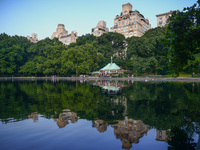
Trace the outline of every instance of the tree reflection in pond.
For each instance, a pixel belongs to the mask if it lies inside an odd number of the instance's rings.
[[[116,138],[122,140],[122,147],[126,149],[131,148],[133,143],[138,143],[140,138],[147,134],[152,128],[156,128],[156,135],[155,140],[169,143],[169,149],[195,149],[198,142],[193,140],[194,135],[199,134],[200,112],[200,94],[199,83],[182,83],[168,82],[166,83],[160,82],[151,83],[147,82],[111,81],[82,82],[76,81],[72,82],[66,81],[58,81],[54,82],[44,81],[16,81],[12,82],[6,81],[0,81],[0,119],[2,123],[10,123],[14,121],[18,121],[32,118],[34,122],[38,122],[38,114],[55,121],[59,128],[67,127],[66,125],[70,123],[75,123],[80,119],[84,119],[92,121],[92,126],[96,128],[101,133],[106,132],[108,127],[112,127]],[[105,86],[109,87],[108,89],[112,90],[112,94],[109,92],[102,92]],[[114,88],[119,91],[114,92]]]

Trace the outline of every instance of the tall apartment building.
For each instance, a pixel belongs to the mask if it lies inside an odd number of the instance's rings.
[[[156,15],[157,19],[157,27],[163,27],[167,25],[168,23],[168,19],[171,15],[172,17],[172,15],[174,11],[172,11],[165,13]],[[175,11],[178,13],[179,11],[180,10]]]
[[[34,43],[37,43],[38,41],[37,33],[32,33],[32,37],[28,36],[27,37],[28,40]]]
[[[111,27],[111,32],[115,32],[123,34],[126,38],[130,37],[135,36],[141,37],[147,30],[151,29],[151,26],[148,19],[149,18],[145,19],[144,17],[138,10],[132,11],[132,5],[129,3],[126,4],[122,5],[122,12],[119,16],[118,14],[114,20],[114,27]]]
[[[98,36],[97,37],[102,35],[102,34],[110,32],[109,31],[109,30],[106,26],[106,22],[104,21],[99,21],[96,27],[92,29],[92,32],[91,32],[94,36]]]
[[[66,30],[64,25],[62,24],[58,24],[58,25],[56,30],[57,31],[52,34],[51,39],[55,38],[55,37],[59,39],[59,42],[60,40],[63,44],[68,45],[71,43],[75,43],[77,38],[78,38],[77,33],[76,31],[72,31],[71,34],[68,34],[68,31]]]

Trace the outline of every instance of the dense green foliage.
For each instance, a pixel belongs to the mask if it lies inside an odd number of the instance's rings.
[[[0,72],[1,76],[10,75],[26,75],[37,76],[52,75],[67,76],[85,74],[98,70],[103,67],[110,62],[111,55],[113,56],[113,60],[117,65],[121,66],[125,69],[140,73],[146,73],[146,72],[158,74],[164,74],[168,72],[167,65],[167,47],[161,43],[165,29],[163,28],[156,28],[150,30],[141,38],[137,37],[133,37],[129,39],[125,40],[125,38],[122,34],[116,33],[110,33],[104,34],[100,37],[96,37],[90,34],[84,35],[78,38],[76,43],[72,43],[68,46],[64,45],[60,42],[56,38],[52,40],[48,38],[42,40],[37,43],[30,43],[26,38],[20,37],[11,37],[5,34],[0,34],[0,57],[0,62],[1,68]],[[21,42],[16,42],[20,40],[21,38]],[[12,40],[15,39],[16,41]]]
[[[11,37],[4,33],[0,35],[0,72],[2,75],[13,74],[13,73],[18,74],[21,66],[25,64],[28,58],[28,49],[31,45],[31,43],[24,37],[15,36]]]
[[[187,67],[189,59],[190,60],[195,60],[195,58],[199,61],[199,57],[195,57],[195,54],[199,53],[200,51],[200,14],[200,0],[198,0],[197,3],[190,7],[184,8],[184,10],[180,12],[174,12],[172,16],[169,20],[169,24],[167,28],[166,38],[166,42],[170,48],[169,55],[170,62],[170,66],[178,76],[180,71],[183,71],[184,67]],[[191,62],[190,63],[189,65],[191,65]]]
[[[158,74],[166,74],[169,72],[168,67],[168,60],[167,55],[168,51],[168,47],[162,43],[163,38],[164,40],[165,32],[165,28],[156,28],[148,31],[141,37],[133,37],[129,39],[128,40],[127,59],[127,68],[132,68],[133,72],[135,72],[135,74],[140,73],[153,73],[157,75]]]

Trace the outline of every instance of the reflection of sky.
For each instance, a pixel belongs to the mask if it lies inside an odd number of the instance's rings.
[[[78,150],[91,149],[100,150],[113,149],[117,150],[122,148],[122,143],[120,139],[116,139],[116,137],[114,134],[114,127],[109,126],[105,132],[99,133],[96,128],[92,127],[92,122],[84,119],[79,119],[77,123],[71,123],[63,128],[59,128],[56,123],[53,119],[46,119],[40,116],[38,122],[34,123],[32,119],[23,120],[23,121],[16,122],[5,124],[0,124],[0,149],[7,149],[5,150],[14,149],[21,149],[19,150],[27,149],[31,150],[32,149],[70,149],[68,150],[74,149]],[[148,133],[141,138],[137,144],[133,144],[131,149],[138,150],[164,150],[168,148],[168,144],[164,142],[156,141],[156,129],[151,129]],[[197,134],[195,137],[195,142],[197,142],[198,136]]]
[[[142,139],[141,137],[138,144],[133,144],[132,147],[134,150],[140,150],[138,149],[147,150],[167,150],[168,148],[168,144],[164,142],[160,141],[156,141],[155,138],[156,140],[156,129],[152,129],[148,131],[147,136],[145,134]]]

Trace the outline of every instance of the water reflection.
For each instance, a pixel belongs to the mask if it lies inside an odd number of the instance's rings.
[[[122,88],[125,87],[131,86],[133,82],[123,82],[119,81],[105,80],[96,80],[95,82],[91,82],[93,83],[91,84],[102,88],[102,91],[106,94],[110,95],[115,94],[121,94]]]
[[[31,113],[28,117],[28,118],[33,120],[34,124],[36,122],[38,122],[38,113],[36,112]]]
[[[128,119],[128,117],[125,117],[125,119],[120,121],[118,121],[118,123],[114,125],[112,125],[114,128],[114,132],[116,136],[117,139],[121,139],[122,143],[122,148],[126,149],[130,149],[132,147],[132,143],[138,143],[140,138],[143,137],[144,134],[147,135],[147,133],[150,129],[150,127],[149,126],[144,124],[141,120],[138,120]]]
[[[160,130],[156,129],[156,140],[158,141],[162,141],[167,142],[168,141],[168,137],[170,130]]]
[[[57,121],[57,126],[60,128],[62,128],[69,124],[69,121],[71,121],[71,123],[76,123],[78,121],[78,117],[76,113],[72,112],[68,109],[63,110],[63,113],[59,114],[59,118],[54,118],[54,116],[51,117],[53,118],[56,123]]]
[[[108,124],[103,120],[96,120],[94,121],[93,122],[93,127],[97,128],[97,130],[101,133],[107,131]]]
[[[93,124],[90,126],[95,128],[100,134],[110,132],[109,126],[112,128],[112,132],[115,137],[116,141],[121,140],[122,149],[131,149],[135,143],[140,143],[140,140],[147,136],[151,130],[155,129],[154,141],[158,144],[163,143],[168,143],[168,147],[172,149],[193,149],[197,147],[197,138],[199,133],[200,113],[200,94],[199,83],[169,83],[157,82],[153,83],[124,81],[101,81],[89,82],[89,84],[85,81],[77,81],[73,82],[53,80],[52,82],[46,81],[15,81],[11,82],[7,81],[1,81],[0,88],[0,121],[5,124],[30,119],[40,124],[39,119],[41,114],[44,118],[52,120],[58,128],[67,129],[69,125],[74,126],[80,122],[79,120],[88,120]]]

